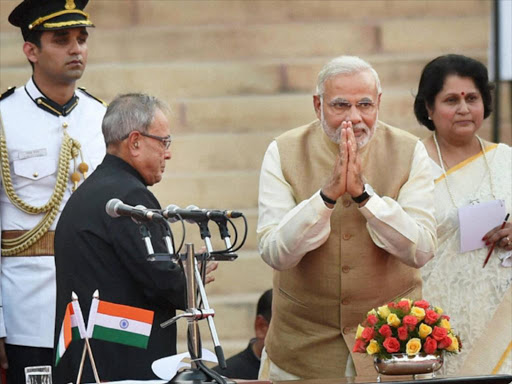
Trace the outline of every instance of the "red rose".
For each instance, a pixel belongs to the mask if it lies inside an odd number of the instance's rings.
[[[436,341],[441,342],[446,336],[447,338],[447,330],[444,328],[435,326],[433,332],[432,331],[432,336]]]
[[[414,301],[414,306],[422,308],[426,310],[431,305],[425,300],[420,300],[415,302]]]
[[[409,313],[410,309],[410,305],[408,301],[406,300],[402,300],[397,304],[397,308],[401,310],[405,313]]]
[[[398,334],[398,338],[403,341],[404,341],[407,339],[408,335],[408,330],[406,326],[402,326],[397,329]]]
[[[376,316],[377,315],[371,314],[367,317],[366,321],[367,320],[368,325],[373,326],[377,323],[378,320]]]
[[[389,302],[387,305],[389,309],[393,309],[396,308],[396,304],[393,302]]]
[[[450,337],[446,336],[440,342],[439,340],[438,347],[440,349],[445,349],[449,347],[452,343],[452,339]]]
[[[361,335],[362,338],[367,342],[369,342],[374,337],[375,333],[374,329],[370,327],[366,327],[363,331]]]
[[[429,310],[427,309],[425,313],[425,320],[424,318],[425,323],[429,324],[430,325],[434,325],[438,320],[440,316],[440,315],[433,310]]]
[[[391,329],[389,325],[385,324],[386,325],[381,326],[378,332],[383,336],[386,338],[390,337],[392,334],[392,333]]]
[[[388,353],[394,353],[399,351],[400,349],[400,344],[398,340],[396,338],[392,337],[387,337],[383,343],[383,347],[384,346]]]
[[[364,353],[366,352],[366,343],[361,339],[357,339],[355,343],[353,348],[353,352]]]
[[[426,340],[423,347],[424,352],[428,354],[433,354],[436,350],[438,346],[438,345],[437,341],[429,336],[426,339]]]
[[[407,315],[403,317],[402,324],[406,326],[407,326],[408,330],[410,330],[414,329],[418,321],[417,317],[416,317],[412,315]]]
[[[441,315],[441,318],[444,319],[448,320],[449,321],[450,320],[450,316],[446,315]]]

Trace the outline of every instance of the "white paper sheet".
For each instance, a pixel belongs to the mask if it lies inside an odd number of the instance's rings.
[[[179,354],[159,359],[153,362],[151,367],[156,376],[164,380],[169,380],[173,378],[180,368],[189,368],[191,364],[183,362],[183,360],[190,357],[189,352],[184,352]],[[213,352],[203,348],[202,351],[202,360],[215,363],[219,363],[216,356]]]
[[[460,251],[461,253],[485,247],[485,243],[482,239],[487,232],[496,227],[501,225],[506,215],[505,200],[494,200],[473,205],[469,205],[459,208],[458,212],[460,228]]]

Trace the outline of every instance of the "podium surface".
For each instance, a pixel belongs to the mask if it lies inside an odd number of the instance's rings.
[[[463,384],[468,383],[473,384],[508,384],[512,383],[512,375],[505,374],[507,375],[492,375],[478,376],[456,377],[450,377],[436,376],[435,378],[413,379],[409,376],[400,377],[398,376],[389,376],[381,375],[381,379],[380,383],[420,384]],[[337,379],[317,379],[293,381],[287,381],[273,382],[273,384],[293,384],[347,384],[358,383],[363,384],[378,383],[377,376],[357,377],[348,377]],[[271,382],[259,381],[252,381],[251,383],[265,383],[267,384]],[[243,384],[247,384],[247,381],[237,381],[237,383]]]

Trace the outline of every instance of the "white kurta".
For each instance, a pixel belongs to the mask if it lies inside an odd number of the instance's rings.
[[[259,250],[264,261],[277,270],[285,270],[297,265],[306,253],[317,248],[325,242],[330,234],[330,218],[333,210],[326,207],[318,192],[309,199],[296,204],[290,186],[283,176],[278,148],[275,141],[270,144],[265,155],[260,176],[258,233],[261,237],[259,244]],[[359,209],[367,221],[367,228],[375,244],[398,258],[407,265],[420,266],[432,258],[436,247],[434,211],[433,200],[423,196],[432,192],[432,176],[427,152],[423,144],[418,141],[413,157],[409,179],[403,186],[396,201],[388,197],[375,195],[369,199],[365,206]]]
[[[493,325],[490,321],[512,282],[512,268],[506,268],[501,265],[504,259],[512,253],[496,247],[486,267],[482,268],[489,248],[484,248],[459,254],[460,238],[458,216],[458,208],[477,198],[482,202],[497,199],[505,200],[507,213],[512,211],[512,148],[504,144],[499,144],[488,148],[486,154],[491,171],[490,175],[482,153],[467,160],[447,171],[446,181],[440,167],[431,159],[431,164],[435,178],[436,216],[438,224],[438,251],[432,261],[421,270],[424,281],[423,292],[425,299],[436,306],[440,306],[451,319],[451,323],[455,333],[460,336],[462,343],[462,350],[459,355],[446,357],[445,372],[450,375],[456,374],[464,362],[475,343],[485,330]],[[512,354],[508,353],[502,372],[512,372]],[[512,331],[512,313],[509,313],[508,329],[504,329],[502,335],[509,338]],[[457,206],[453,205],[447,190],[447,181]],[[494,198],[491,192],[490,176],[492,177],[494,188]]]
[[[7,143],[12,180],[15,191],[21,199],[31,205],[38,206],[44,205],[50,198],[55,187],[60,149],[64,130],[81,144],[83,161],[89,165],[89,174],[100,164],[105,154],[105,145],[101,129],[101,123],[106,110],[105,106],[82,91],[77,90],[78,104],[67,116],[56,116],[38,107],[33,100],[43,96],[31,79],[25,85],[0,102],[0,111]],[[7,337],[6,343],[25,346],[53,348],[55,320],[55,267],[53,255],[25,257],[1,257],[1,298],[4,306],[0,310],[0,337]],[[12,205],[0,183],[0,227],[1,231],[12,230],[30,230],[40,222],[44,214],[32,215],[26,214]],[[61,206],[61,210],[71,194],[73,183],[68,179],[68,184]],[[71,160],[69,175],[74,171],[74,164]],[[58,219],[58,215],[50,229],[54,231]],[[79,156],[76,162],[77,166],[82,160]]]

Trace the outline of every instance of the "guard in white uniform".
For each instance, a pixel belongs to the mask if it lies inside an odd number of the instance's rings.
[[[76,81],[82,76],[87,60],[87,27],[93,26],[83,9],[89,0],[24,0],[9,16],[10,23],[21,28],[24,39],[23,50],[33,68],[33,75],[24,87],[9,90],[0,97],[0,208],[1,254],[0,363],[4,369],[8,364],[7,375],[9,384],[25,383],[25,366],[53,365],[54,322],[55,318],[55,269],[53,246],[54,231],[61,211],[72,193],[101,162],[105,154],[105,145],[100,126],[107,106],[81,89],[76,89]]]

